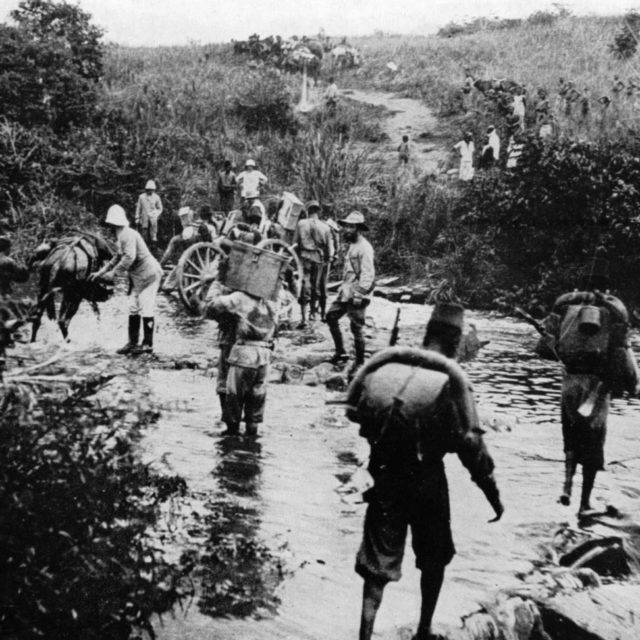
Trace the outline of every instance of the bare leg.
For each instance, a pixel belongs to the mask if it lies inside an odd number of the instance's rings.
[[[583,465],[583,476],[582,491],[580,507],[580,512],[591,510],[590,497],[594,484],[597,470]]]
[[[416,637],[420,640],[426,640],[430,637],[431,624],[433,616],[443,582],[444,578],[445,566],[435,566],[423,571],[421,577],[421,584],[422,602],[420,619]]]
[[[565,460],[565,478],[563,488],[563,493],[557,501],[566,506],[570,504],[573,478],[576,470],[576,462],[575,464],[573,453],[566,453]]]
[[[367,578],[364,583],[361,619],[359,635],[359,640],[370,640],[372,634],[376,616],[382,600],[384,589],[386,583],[371,578]]]

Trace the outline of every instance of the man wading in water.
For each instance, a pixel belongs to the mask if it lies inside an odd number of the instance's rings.
[[[412,543],[421,577],[422,606],[416,640],[431,639],[431,622],[443,581],[445,568],[455,553],[451,532],[448,489],[443,460],[445,453],[455,452],[485,495],[495,512],[492,522],[501,519],[503,508],[493,474],[494,464],[483,442],[473,394],[465,375],[454,360],[462,332],[464,310],[459,305],[443,304],[435,307],[428,324],[422,348],[391,347],[375,355],[360,369],[348,391],[346,416],[360,424],[360,435],[368,440],[371,448],[369,470],[375,485],[364,494],[368,503],[363,539],[356,561],[356,570],[364,579],[360,640],[370,640],[386,583],[399,580],[408,525],[412,533]]]
[[[541,356],[561,361],[565,367],[562,384],[561,414],[565,459],[565,479],[559,503],[570,505],[573,479],[578,463],[583,466],[583,480],[579,514],[586,515],[591,509],[590,498],[597,472],[604,469],[604,447],[611,393],[635,392],[638,382],[637,366],[628,341],[629,322],[627,309],[619,299],[606,292],[609,286],[608,265],[603,249],[599,249],[591,264],[587,277],[585,291],[564,294],[556,300],[551,313],[542,323],[548,333],[541,338],[536,350]]]

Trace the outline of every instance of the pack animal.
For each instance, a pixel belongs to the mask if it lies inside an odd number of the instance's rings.
[[[89,275],[99,270],[102,264],[113,257],[114,251],[108,242],[99,236],[83,232],[73,236],[64,238],[40,245],[36,250],[31,262],[39,271],[39,283],[38,298],[32,328],[31,342],[35,342],[44,311],[50,319],[56,320],[55,293],[61,293],[61,303],[57,315],[57,321],[64,338],[68,338],[68,328],[71,320],[77,312],[82,300],[87,300],[91,305],[95,313],[99,313],[97,303],[105,301],[112,293],[114,287],[99,281],[89,281]]]

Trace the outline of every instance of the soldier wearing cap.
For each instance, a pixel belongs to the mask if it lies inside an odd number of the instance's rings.
[[[28,281],[29,273],[26,267],[22,266],[13,258],[9,255],[11,248],[11,242],[8,236],[4,235],[0,235],[0,296],[10,295],[12,288],[12,283],[16,282],[20,283]]]
[[[116,352],[121,354],[142,353],[151,353],[153,349],[155,302],[163,272],[161,267],[149,250],[140,233],[130,228],[124,209],[118,205],[112,205],[108,210],[105,222],[113,227],[116,238],[116,256],[101,269],[89,276],[90,280],[101,278],[112,280],[117,276],[127,276],[130,282],[128,336],[128,342]],[[143,344],[138,345],[141,322],[143,330]]]
[[[334,342],[335,352],[331,362],[338,363],[347,359],[339,321],[342,316],[348,315],[354,340],[355,359],[352,372],[364,362],[365,350],[363,331],[365,320],[365,312],[375,285],[374,251],[371,245],[362,235],[362,231],[367,230],[363,214],[358,211],[353,211],[345,219],[338,221],[343,230],[343,237],[349,245],[344,259],[343,280],[336,299],[331,305],[326,318]]]
[[[463,328],[463,309],[459,305],[443,304],[436,306],[428,323],[422,349],[405,347],[391,347],[374,355],[356,374],[347,394],[347,417],[360,424],[360,435],[368,440],[370,447],[369,471],[373,479],[373,487],[364,493],[368,506],[365,518],[363,538],[356,560],[356,571],[364,580],[360,640],[370,640],[386,583],[400,579],[407,529],[411,527],[412,543],[421,577],[422,604],[417,639],[430,639],[432,618],[444,578],[445,568],[455,553],[450,526],[450,513],[448,489],[443,460],[446,453],[456,453],[496,513],[491,522],[501,519],[503,508],[493,473],[494,463],[484,444],[472,391],[464,373],[454,360]]]
[[[307,216],[299,221],[294,234],[293,244],[297,246],[297,252],[301,260],[303,269],[303,279],[299,301],[301,308],[301,321],[297,328],[304,328],[306,324],[306,309],[309,304],[309,320],[314,320],[319,307],[322,321],[325,321],[326,301],[326,279],[328,266],[334,258],[334,249],[332,232],[329,226],[318,218],[321,207],[318,201],[312,200],[305,205]]]
[[[156,245],[158,237],[158,219],[163,211],[163,206],[160,197],[156,192],[156,183],[152,180],[148,180],[145,186],[145,190],[138,198],[135,215],[135,224],[140,227],[143,236],[146,241]]]
[[[578,464],[582,465],[583,478],[579,513],[583,515],[591,510],[590,497],[598,470],[604,469],[604,449],[611,392],[619,395],[624,391],[635,394],[638,383],[638,370],[634,355],[629,344],[629,315],[623,302],[609,293],[609,267],[604,248],[598,248],[586,274],[584,290],[567,293],[556,299],[551,314],[542,322],[548,334],[542,336],[536,350],[543,357],[561,361],[564,365],[561,402],[561,417],[565,459],[565,471],[563,489],[558,501],[564,505],[570,505],[573,479]]]

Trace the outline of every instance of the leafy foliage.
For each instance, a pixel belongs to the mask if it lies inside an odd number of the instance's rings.
[[[179,573],[151,544],[145,530],[156,520],[158,503],[167,497],[167,483],[139,461],[135,444],[142,426],[154,418],[153,412],[100,407],[76,395],[66,400],[47,396],[12,399],[10,389],[4,389],[5,405],[0,420],[0,567],[3,578],[0,590],[0,626],[6,639],[47,637],[52,639],[97,638],[128,639],[133,629],[148,629],[151,614],[167,611],[180,597]],[[179,489],[183,483],[170,485]]]
[[[90,23],[90,16],[76,6],[65,3],[55,3],[50,0],[25,0],[11,13],[18,26],[0,25],[0,108],[9,117],[24,124],[46,124],[58,131],[67,130],[72,123],[86,123],[91,116],[97,99],[97,85],[102,73],[102,47],[100,43],[101,31]]]
[[[627,13],[624,17],[624,23],[621,31],[615,35],[613,43],[609,45],[609,49],[614,56],[619,59],[624,60],[631,58],[636,52],[640,35],[640,15],[637,11],[633,10]]]

